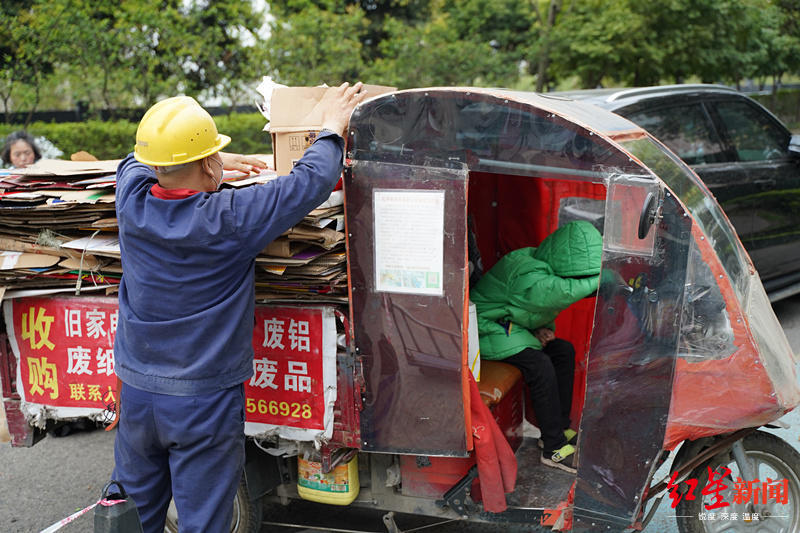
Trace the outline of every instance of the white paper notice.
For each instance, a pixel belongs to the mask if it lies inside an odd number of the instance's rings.
[[[416,190],[373,190],[374,207],[376,291],[436,295],[443,295],[444,191]]]

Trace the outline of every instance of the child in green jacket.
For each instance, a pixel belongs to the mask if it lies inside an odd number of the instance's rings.
[[[536,248],[523,248],[510,252],[483,276],[471,292],[470,298],[477,308],[481,358],[501,361],[519,367],[530,390],[533,407],[542,432],[543,464],[575,473],[573,441],[577,433],[570,427],[569,413],[571,408],[575,361],[574,347],[568,341],[554,337],[554,320],[559,313],[573,303],[594,293],[598,289],[602,250],[602,235],[587,221],[573,221],[553,232]]]

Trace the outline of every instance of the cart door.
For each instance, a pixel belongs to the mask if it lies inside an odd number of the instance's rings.
[[[578,479],[575,487],[573,533],[628,531],[639,515],[643,496],[660,457],[671,403],[674,371],[676,363],[686,280],[692,222],[681,205],[663,183],[650,177],[611,175],[608,181],[604,235],[603,267],[586,374],[586,398],[580,426],[578,449]]]
[[[363,369],[365,394],[361,419],[362,449],[369,451],[451,456],[464,456],[467,450],[464,392],[466,388],[465,359],[467,339],[465,332],[466,197],[467,171],[461,164],[457,169],[379,162],[355,161],[346,173],[345,180],[352,320],[356,353]]]

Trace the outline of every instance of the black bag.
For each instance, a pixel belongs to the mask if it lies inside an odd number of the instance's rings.
[[[103,489],[100,503],[94,509],[94,533],[143,533],[141,522],[135,502],[125,491],[121,483],[112,479]],[[109,492],[111,485],[117,485],[119,492]]]

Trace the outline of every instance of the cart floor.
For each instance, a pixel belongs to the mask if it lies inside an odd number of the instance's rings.
[[[507,496],[507,502],[510,507],[538,509],[555,509],[559,503],[566,501],[569,492],[576,476],[560,469],[547,466],[541,463],[541,450],[538,446],[536,438],[525,437],[516,454],[518,465],[517,481],[514,492]]]

